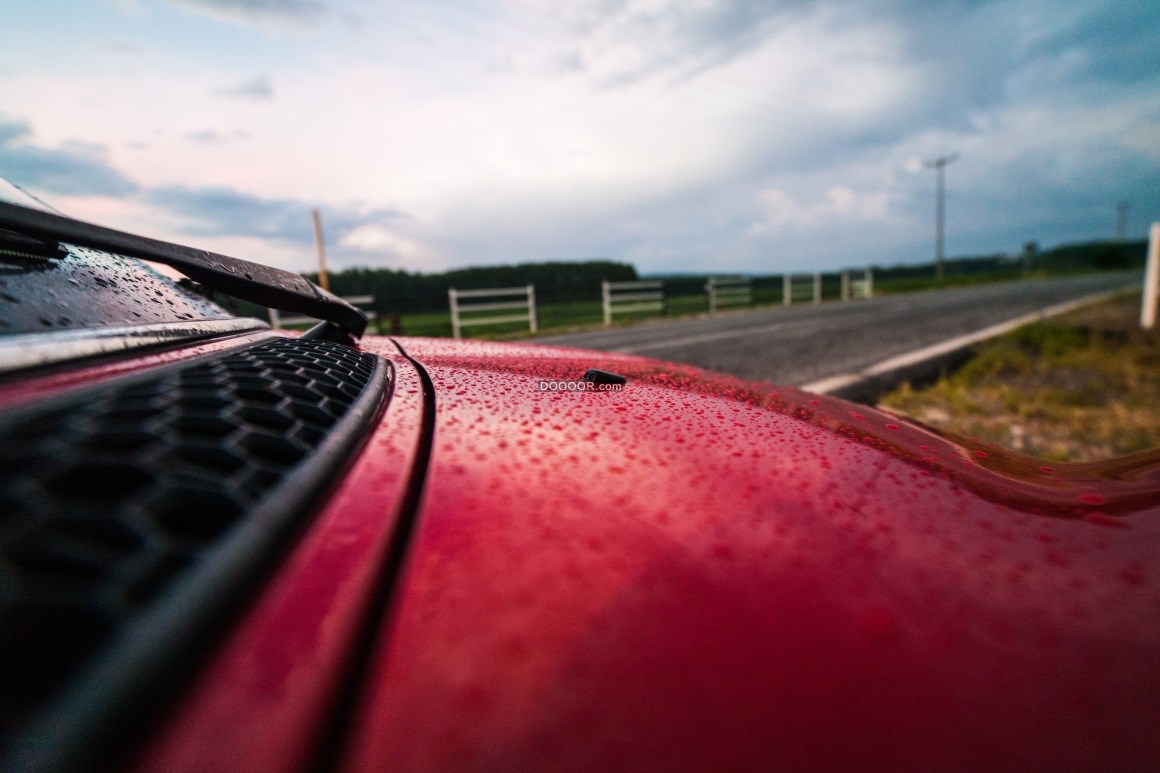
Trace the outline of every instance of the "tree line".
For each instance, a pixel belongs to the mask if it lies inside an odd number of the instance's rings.
[[[630,264],[607,260],[593,260],[580,262],[551,262],[462,268],[439,273],[424,274],[392,269],[352,268],[330,274],[330,290],[339,296],[374,295],[376,310],[380,312],[413,313],[427,311],[446,311],[448,307],[448,289],[484,289],[535,285],[537,302],[551,303],[600,298],[602,281],[630,281],[639,278],[636,269]],[[317,283],[318,274],[306,274],[307,278]]]

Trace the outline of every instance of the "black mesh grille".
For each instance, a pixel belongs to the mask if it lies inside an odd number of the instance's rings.
[[[104,657],[109,643],[168,603],[178,587],[191,597],[200,575],[215,587],[201,590],[220,594],[223,579],[240,577],[258,563],[273,536],[320,486],[303,485],[303,477],[323,480],[340,464],[378,407],[388,381],[387,365],[376,357],[330,342],[275,338],[245,348],[90,388],[0,419],[0,690],[0,720],[7,731]],[[253,549],[240,550],[230,542],[248,543]],[[161,646],[135,641],[133,647]]]

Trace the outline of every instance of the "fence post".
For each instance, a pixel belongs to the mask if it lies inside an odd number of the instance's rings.
[[[705,287],[708,297],[708,310],[710,314],[715,313],[716,310],[714,281],[713,277],[708,277]]]
[[[1160,223],[1153,223],[1151,227],[1144,283],[1141,313],[1141,327],[1145,329],[1151,329],[1156,326],[1157,318],[1157,307],[1160,300]]]
[[[841,301],[850,301],[850,276],[848,271],[843,271],[841,274]]]
[[[821,304],[821,274],[815,271],[813,279],[813,300],[814,304]]]
[[[790,273],[785,273],[783,276],[783,306],[790,306],[792,303],[792,279]]]
[[[865,277],[865,294],[867,298],[873,298],[873,273],[872,266],[867,266]]]
[[[604,326],[607,327],[611,326],[612,316],[610,290],[610,283],[606,280],[602,282],[602,298]]]
[[[451,314],[451,319],[453,331],[453,339],[461,339],[461,329],[458,305],[458,295],[456,289],[450,287],[448,291]]]
[[[268,308],[270,324],[273,329],[281,329],[281,323],[279,311],[274,308]]]
[[[538,332],[537,317],[537,313],[535,297],[535,289],[532,283],[527,286],[527,295],[529,311],[530,332],[534,334]]]

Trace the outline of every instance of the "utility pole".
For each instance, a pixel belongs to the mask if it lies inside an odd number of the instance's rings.
[[[1117,203],[1116,207],[1117,213],[1116,242],[1121,242],[1126,238],[1127,213],[1130,207],[1130,203],[1126,201],[1122,201]]]
[[[326,257],[320,209],[314,208],[312,212],[315,245],[319,262],[319,285],[325,290],[329,291],[329,281],[326,261]]]
[[[928,168],[934,168],[936,172],[936,224],[935,251],[936,275],[940,280],[944,275],[943,257],[944,235],[944,207],[945,167],[957,159],[959,154],[951,154],[923,163]]]

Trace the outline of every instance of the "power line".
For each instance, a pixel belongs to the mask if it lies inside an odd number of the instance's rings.
[[[936,224],[935,247],[936,276],[941,279],[944,274],[943,256],[944,238],[944,187],[945,167],[959,157],[957,153],[924,162],[924,166],[936,169]]]

